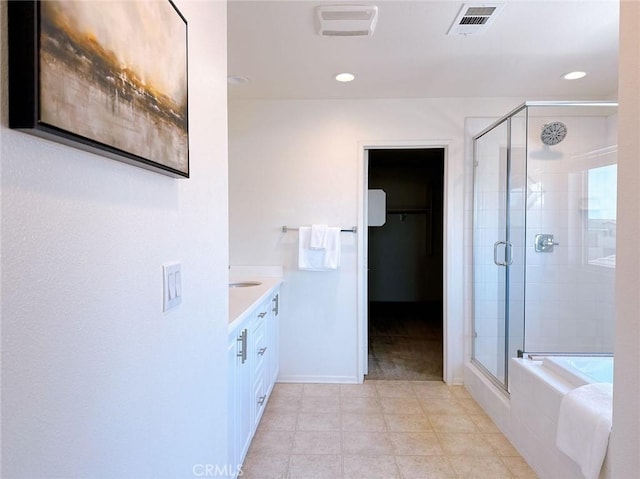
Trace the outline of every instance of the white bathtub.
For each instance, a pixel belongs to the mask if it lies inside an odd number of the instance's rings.
[[[584,479],[580,467],[555,446],[561,399],[571,390],[589,383],[602,382],[612,382],[613,368],[613,357],[547,357],[539,360],[520,359],[515,358],[510,361],[510,396],[506,396],[488,381],[481,372],[470,363],[465,370],[465,384],[475,398],[536,472],[541,479]],[[606,459],[600,475],[600,479],[608,479],[612,477]]]
[[[613,357],[553,356],[543,358],[543,365],[564,379],[573,384],[580,386],[592,383],[613,383],[613,369],[614,361]]]

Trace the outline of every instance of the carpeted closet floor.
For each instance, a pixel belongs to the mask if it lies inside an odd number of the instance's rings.
[[[442,303],[377,303],[371,302],[369,306],[369,352],[368,357],[369,373],[365,378],[380,380],[441,380],[443,376],[443,354]]]

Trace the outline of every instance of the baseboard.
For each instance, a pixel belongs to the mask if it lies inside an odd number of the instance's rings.
[[[450,383],[449,384],[449,385],[460,386],[464,385],[464,378],[462,377],[454,377]]]

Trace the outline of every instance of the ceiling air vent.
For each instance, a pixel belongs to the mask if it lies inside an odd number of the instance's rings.
[[[495,18],[504,5],[504,3],[484,3],[480,4],[464,4],[457,16],[452,25],[447,33],[449,35],[470,35],[484,33],[493,22]]]
[[[325,5],[316,7],[316,29],[318,34],[324,36],[369,36],[373,34],[377,21],[378,10],[377,6],[357,5]]]

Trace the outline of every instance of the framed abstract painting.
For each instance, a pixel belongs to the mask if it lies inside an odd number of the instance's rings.
[[[103,1],[16,0],[8,3],[9,71],[9,127],[175,177],[189,177],[187,21],[170,0],[109,2]]]

